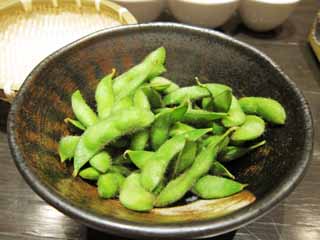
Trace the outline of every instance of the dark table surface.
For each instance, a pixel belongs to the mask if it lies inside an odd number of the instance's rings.
[[[320,0],[303,0],[295,12],[283,26],[272,32],[260,34],[251,32],[241,25],[236,17],[219,30],[254,46],[269,55],[291,78],[303,92],[310,105],[313,115],[315,129],[314,150],[312,162],[304,179],[291,195],[269,213],[263,217],[238,231],[216,239],[253,240],[320,240],[320,125],[320,66],[306,40],[317,10],[320,9]],[[83,240],[104,239],[108,240],[121,238],[106,235],[81,225],[58,211],[46,203],[32,191],[19,174],[12,160],[7,142],[7,137],[5,129],[7,113],[9,105],[0,101],[0,124],[1,128],[0,137],[0,240],[26,239],[32,239],[38,240],[43,239],[78,239]],[[163,21],[174,20],[167,13],[159,19]]]

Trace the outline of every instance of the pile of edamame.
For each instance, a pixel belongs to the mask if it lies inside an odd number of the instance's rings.
[[[142,62],[115,78],[115,70],[100,81],[95,91],[96,112],[88,105],[79,90],[73,93],[71,101],[75,119],[66,118],[65,122],[82,131],[82,136],[66,136],[61,139],[59,145],[59,154],[62,162],[73,159],[73,175],[96,184],[98,195],[104,199],[118,198],[126,208],[137,211],[149,211],[155,207],[163,207],[171,205],[184,197],[188,191],[202,199],[224,198],[242,191],[247,185],[235,181],[233,176],[224,165],[241,157],[266,143],[262,138],[266,127],[265,120],[272,125],[286,123],[286,113],[280,103],[273,99],[260,97],[245,97],[237,100],[229,86],[215,83],[202,84],[197,78],[194,86],[181,87],[160,75],[166,71],[165,65],[166,49],[162,47],[150,53]]]

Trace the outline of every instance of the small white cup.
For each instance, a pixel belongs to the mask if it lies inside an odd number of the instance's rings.
[[[163,10],[164,10],[166,4],[166,0],[112,0],[122,6],[126,7],[137,19],[139,23],[148,22],[152,21],[158,18]]]
[[[177,19],[181,22],[189,24],[194,25],[205,27],[215,28],[220,26],[227,22],[237,9],[240,0],[177,0],[168,0],[170,10],[175,17]]]
[[[289,16],[294,10],[297,5],[301,0],[241,0],[240,13],[242,20],[247,27],[255,31],[262,32],[271,30],[279,26],[287,20]]]

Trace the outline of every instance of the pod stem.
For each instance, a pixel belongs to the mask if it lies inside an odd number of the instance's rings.
[[[264,140],[248,148],[249,150],[250,151],[251,151],[266,144],[266,140]]]

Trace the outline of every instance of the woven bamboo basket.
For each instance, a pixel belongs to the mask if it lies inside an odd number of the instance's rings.
[[[137,23],[136,19],[127,9],[109,1],[103,0],[0,0],[0,45],[1,49],[0,60],[0,98],[7,101],[11,101],[27,76],[35,66],[47,56],[62,47],[86,35],[101,29],[126,24],[133,24]]]

